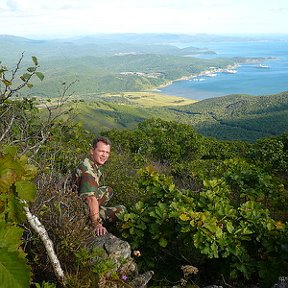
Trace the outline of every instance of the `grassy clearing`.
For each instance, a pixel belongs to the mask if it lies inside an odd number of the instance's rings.
[[[179,106],[191,104],[197,102],[196,100],[175,96],[166,95],[160,94],[156,92],[124,92],[120,93],[110,93],[104,94],[101,99],[105,101],[105,97],[111,98],[115,97],[116,98],[121,97],[132,105],[136,105],[144,107],[156,107],[175,106]]]

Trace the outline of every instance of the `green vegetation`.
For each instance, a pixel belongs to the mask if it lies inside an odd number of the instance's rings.
[[[12,71],[0,64],[0,143],[0,275],[7,287],[99,287],[129,287],[129,283],[121,280],[121,272],[97,250],[91,253],[82,248],[93,233],[87,226],[82,212],[83,202],[69,185],[70,173],[89,149],[92,139],[100,132],[110,138],[113,144],[111,159],[105,168],[106,180],[115,190],[114,203],[125,203],[128,210],[111,229],[116,235],[128,241],[133,248],[139,250],[141,254],[137,261],[142,272],[152,268],[155,272],[149,287],[192,287],[199,287],[216,284],[242,288],[252,286],[269,288],[288,272],[287,222],[288,185],[287,181],[288,165],[288,134],[278,126],[277,135],[263,138],[248,142],[236,139],[235,134],[227,135],[235,140],[224,140],[208,137],[196,130],[229,126],[239,132],[248,130],[247,124],[261,135],[275,133],[270,126],[265,130],[261,130],[256,116],[284,118],[287,107],[287,93],[259,98],[242,95],[235,95],[188,104],[184,99],[169,98],[170,104],[162,105],[160,97],[155,100],[155,94],[139,93],[123,93],[100,95],[91,101],[71,97],[70,90],[73,86],[62,83],[59,98],[47,99],[36,99],[28,96],[34,79],[43,80],[37,58],[33,56],[32,65],[22,71],[21,60]],[[31,230],[25,216],[25,206],[41,220],[54,244],[57,256],[64,270],[65,282],[57,277],[39,236]],[[76,123],[85,116],[85,123]],[[145,99],[153,99],[153,103],[146,103]],[[91,263],[91,257],[95,257],[96,263]],[[92,125],[101,127],[93,130]]]
[[[32,180],[36,174],[36,167],[28,164],[26,156],[17,157],[17,150],[13,147],[7,147],[1,151],[0,166],[0,185],[1,189],[0,202],[1,219],[0,220],[0,237],[1,241],[0,248],[0,269],[1,281],[7,288],[18,287],[28,287],[31,280],[31,267],[27,265],[26,254],[21,247],[23,243],[22,236],[24,230],[19,224],[23,223],[25,219],[23,205],[26,205],[26,201],[33,201],[35,196],[36,187]]]
[[[254,141],[260,138],[278,135],[287,131],[288,111],[288,91],[274,95],[268,96],[232,95],[204,100],[196,103],[192,105],[188,105],[181,108],[177,107],[177,111],[192,114],[194,118],[202,119],[194,127],[202,134],[215,137],[219,139],[240,139],[250,141]]]
[[[68,82],[74,79],[78,81],[74,88],[75,94],[80,96],[86,100],[88,95],[90,98],[100,93],[128,91],[141,91],[153,89],[160,86],[183,77],[190,77],[202,71],[209,70],[209,66],[216,65],[220,68],[224,68],[237,62],[235,59],[226,59],[206,60],[189,57],[176,56],[172,55],[159,55],[148,54],[144,55],[128,55],[104,57],[97,57],[91,56],[69,59],[57,59],[56,61],[50,60],[42,63],[42,69],[46,76],[47,80],[41,84],[41,91],[35,88],[34,94],[43,96],[56,95],[55,83],[62,81]],[[55,73],[55,67],[57,67],[57,73]]]
[[[143,92],[128,92],[116,94],[108,93],[97,97],[93,100],[72,100],[77,115],[76,120],[82,123],[87,130],[99,133],[101,131],[113,128],[122,129],[134,129],[141,121],[154,117],[174,121],[185,124],[192,125],[195,130],[203,135],[216,138],[220,140],[242,140],[253,142],[260,138],[275,136],[287,132],[288,110],[288,93],[284,92],[276,95],[266,96],[261,97],[245,95],[232,95],[204,100],[198,102],[182,98],[163,95],[157,95],[157,93]]]
[[[158,278],[168,279],[167,286],[181,277],[181,265],[192,265],[202,271],[198,277],[194,276],[190,279],[191,283],[211,284],[222,275],[234,287],[247,287],[252,280],[260,281],[260,287],[270,287],[287,269],[286,240],[287,232],[285,225],[287,218],[286,206],[287,198],[287,184],[285,178],[287,174],[287,134],[277,138],[263,140],[256,144],[249,144],[242,142],[215,141],[201,136],[187,125],[155,119],[143,122],[133,133],[113,131],[107,133],[121,152],[127,155],[134,155],[136,163],[144,159],[143,164],[150,165],[138,170],[138,188],[142,193],[138,192],[137,187],[123,187],[132,191],[135,199],[135,194],[142,195],[131,208],[130,212],[123,216],[122,234],[131,244],[134,249],[138,249],[142,252],[141,265],[147,269],[153,268],[159,273]],[[123,192],[122,183],[115,184],[118,190]],[[170,268],[175,267],[172,274]]]

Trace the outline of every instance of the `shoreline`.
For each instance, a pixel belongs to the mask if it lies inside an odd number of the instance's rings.
[[[169,81],[158,86],[154,89],[150,90],[151,91],[157,92],[161,92],[160,88],[161,89],[171,85],[175,82],[180,81],[188,81],[194,79],[198,78],[196,77],[206,76],[210,74],[219,73],[225,73],[225,72],[225,71],[234,70],[236,71],[235,73],[237,73],[237,71],[235,69],[241,65],[236,63],[232,65],[229,65],[225,68],[220,68],[214,67],[210,70],[205,70],[199,73],[187,76],[183,76],[177,79]],[[229,73],[230,72],[226,72],[227,73]]]
[[[268,57],[259,57],[245,58],[244,61],[228,65],[224,68],[212,67],[208,67],[212,69],[202,71],[202,72],[195,74],[187,76],[183,76],[177,79],[169,81],[160,85],[154,89],[152,90],[156,92],[161,92],[160,88],[161,89],[173,84],[174,82],[181,81],[187,81],[203,76],[203,77],[212,76],[211,74],[224,73],[230,73],[232,74],[237,73],[237,69],[240,65],[245,64],[253,64],[260,63],[264,60],[274,60],[278,59],[278,57],[272,56]]]

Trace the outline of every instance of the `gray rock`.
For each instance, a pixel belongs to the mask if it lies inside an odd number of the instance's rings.
[[[133,287],[142,288],[146,287],[147,283],[150,281],[154,274],[154,272],[153,271],[149,271],[135,277],[129,284],[133,286]]]
[[[90,238],[87,242],[87,246],[88,248],[99,247],[103,248],[109,257],[113,258],[113,259],[117,260],[116,263],[123,259],[127,259],[127,258],[131,257],[131,248],[128,242],[122,240],[110,233],[108,233],[100,237],[96,237]]]
[[[111,233],[108,233],[100,237],[92,237],[88,239],[86,247],[91,250],[95,247],[102,248],[105,252],[106,255],[104,256],[112,260],[115,264],[117,272],[128,277],[128,283],[131,287],[140,288],[145,288],[147,284],[153,276],[154,272],[152,271],[148,271],[142,274],[139,274],[136,262],[132,256],[132,252],[129,243],[120,239]]]
[[[272,288],[288,288],[288,277],[279,277],[279,279],[277,283],[272,286]]]

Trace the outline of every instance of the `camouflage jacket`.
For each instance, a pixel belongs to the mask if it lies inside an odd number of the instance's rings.
[[[99,168],[96,164],[94,164],[92,160],[88,158],[85,158],[78,166],[75,171],[74,175],[75,179],[75,182],[78,188],[78,192],[80,196],[91,196],[95,195],[95,194],[98,189],[100,185],[100,179],[102,178],[102,174]]]

